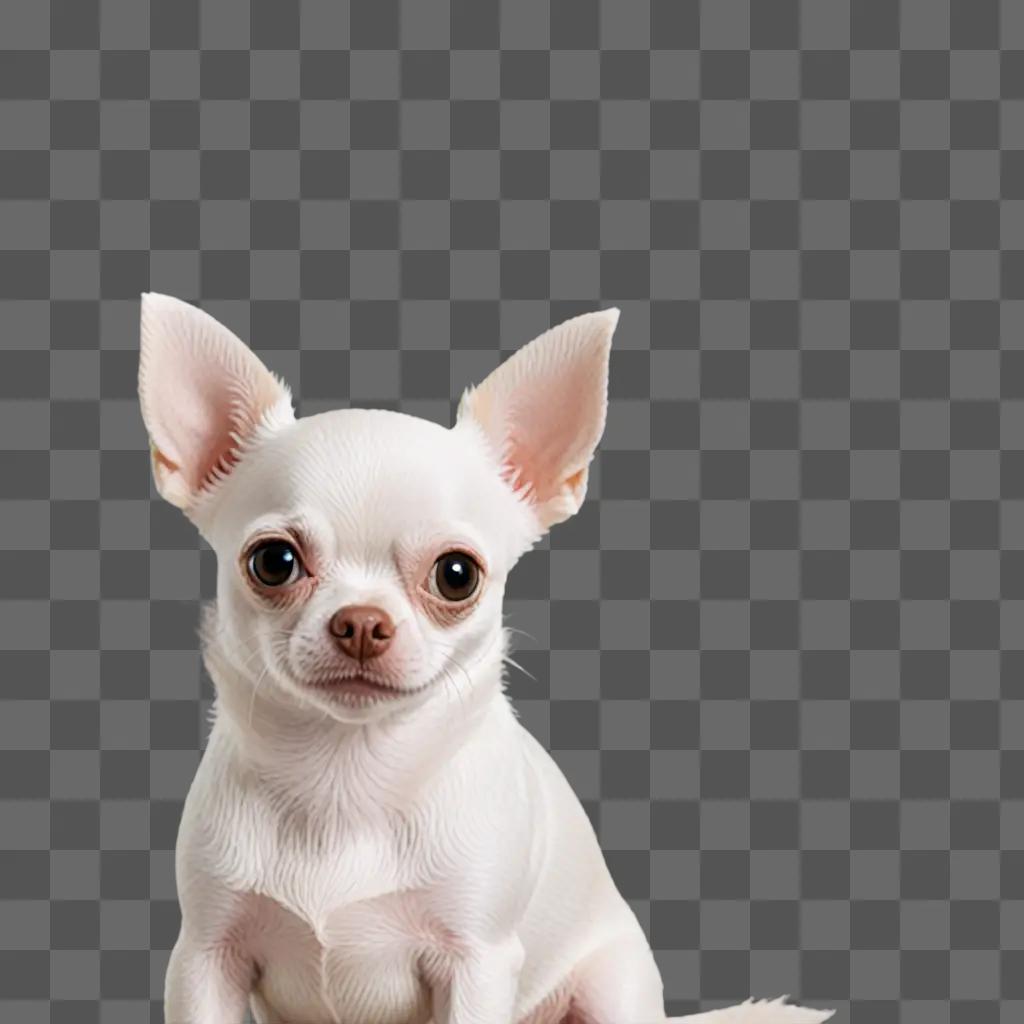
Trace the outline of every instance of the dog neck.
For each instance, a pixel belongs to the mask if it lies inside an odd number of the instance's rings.
[[[260,674],[233,663],[215,642],[204,649],[204,660],[216,690],[213,733],[230,745],[234,762],[262,786],[268,786],[286,799],[324,805],[342,803],[352,810],[404,810],[458,752],[495,716],[514,717],[504,690],[503,661],[507,643],[505,630],[498,628],[484,655],[466,667],[469,685],[459,690],[439,684],[423,698],[412,700],[384,716],[360,723],[338,721],[317,707],[304,704],[274,686],[258,685]]]

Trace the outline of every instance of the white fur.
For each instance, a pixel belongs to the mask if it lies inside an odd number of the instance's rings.
[[[832,1012],[828,1011],[814,1010],[787,1005],[784,998],[771,1001],[749,1001],[739,1006],[675,1019],[676,1024],[821,1024],[832,1016]]]
[[[635,915],[614,887],[589,820],[554,760],[519,723],[502,687],[506,640],[501,611],[506,574],[550,524],[576,511],[586,488],[586,469],[604,424],[607,351],[617,312],[590,314],[548,332],[466,396],[453,429],[389,412],[345,410],[294,420],[285,389],[264,376],[231,333],[184,304],[155,295],[143,301],[142,397],[159,486],[190,516],[218,554],[218,600],[204,614],[202,650],[218,693],[211,735],[185,805],[175,867],[184,922],[165,979],[168,1024],[234,1024],[250,1003],[260,1024],[562,1024],[571,1010],[589,1024],[664,1024],[663,988],[653,955]],[[376,681],[404,692],[398,698],[347,700],[311,681],[346,667],[326,628],[332,613],[349,604],[372,604],[386,610],[396,624],[393,645],[372,665]],[[251,537],[287,528],[300,532],[315,570],[286,605],[270,604],[246,582],[244,553]],[[455,621],[438,618],[419,582],[435,553],[455,547],[476,551],[487,568],[479,600]],[[811,1024],[829,1016],[776,1003],[687,1018],[707,1024]],[[179,358],[187,373],[155,373]]]

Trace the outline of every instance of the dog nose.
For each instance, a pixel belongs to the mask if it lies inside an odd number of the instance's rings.
[[[329,631],[338,645],[347,655],[362,662],[380,656],[389,647],[395,631],[394,623],[388,613],[377,606],[354,606],[343,607],[333,615],[329,623]]]

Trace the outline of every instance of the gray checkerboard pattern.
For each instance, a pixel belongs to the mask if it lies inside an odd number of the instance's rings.
[[[610,422],[586,507],[515,571],[508,605],[525,674],[510,682],[524,721],[556,755],[593,817],[616,878],[653,938],[674,1012],[780,991],[838,1009],[837,1024],[1017,1024],[1024,1019],[1024,41],[1024,4],[1005,0],[458,0],[2,0],[0,26],[0,511],[6,549],[0,556],[0,1018],[13,1024],[123,1024],[160,1020],[163,972],[179,921],[171,866],[178,815],[204,740],[211,690],[195,651],[198,599],[213,596],[215,565],[187,522],[152,491],[136,396],[138,293],[150,288],[196,301],[233,328],[294,385],[302,413],[345,404],[393,407],[449,423],[459,391],[548,324],[605,304],[623,308],[612,364]]]

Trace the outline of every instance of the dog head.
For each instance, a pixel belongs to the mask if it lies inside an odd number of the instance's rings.
[[[585,496],[589,464],[605,425],[609,352],[618,310],[584,314],[555,327],[522,348],[462,397],[453,428],[389,410],[344,409],[296,419],[288,388],[228,329],[191,304],[149,293],[142,299],[139,392],[157,490],[184,511],[215,550],[218,561],[216,620],[206,640],[247,680],[348,722],[367,721],[437,692],[472,686],[471,667],[500,639],[502,595],[508,571],[548,528],[577,512]]]

